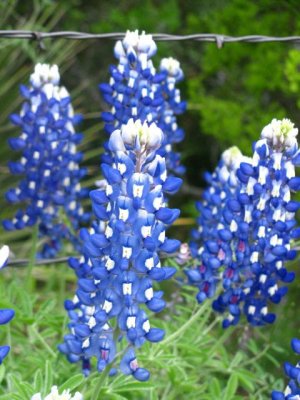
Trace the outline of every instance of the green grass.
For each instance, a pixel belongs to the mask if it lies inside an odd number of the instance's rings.
[[[195,301],[193,288],[180,287],[175,280],[167,294],[168,310],[150,319],[152,325],[166,329],[166,338],[158,344],[147,344],[137,351],[140,364],[151,371],[151,380],[143,384],[121,374],[111,378],[94,371],[86,380],[81,374],[80,366],[70,364],[56,349],[57,345],[62,342],[63,334],[67,332],[67,317],[63,305],[64,300],[73,296],[75,285],[75,275],[66,265],[55,265],[44,267],[33,267],[32,272],[33,289],[28,290],[28,267],[11,267],[3,270],[0,285],[0,308],[10,307],[15,309],[16,315],[13,321],[1,329],[0,342],[11,344],[11,352],[0,369],[1,386],[0,391],[0,400],[8,399],[25,400],[41,389],[45,396],[53,383],[62,388],[76,389],[82,392],[85,400],[108,399],[156,399],[169,400],[182,398],[210,400],[215,399],[267,399],[276,379],[259,365],[269,355],[273,357],[276,365],[276,351],[266,337],[263,349],[258,346],[248,329],[241,327],[222,330],[220,317],[212,313],[210,301],[199,306]],[[277,385],[283,387],[283,382],[276,381]]]

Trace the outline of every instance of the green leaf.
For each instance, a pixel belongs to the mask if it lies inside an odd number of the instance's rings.
[[[221,387],[220,382],[217,378],[213,378],[210,382],[209,385],[209,389],[210,393],[213,397],[211,398],[216,398],[216,399],[220,398],[221,394]]]
[[[34,389],[37,393],[42,391],[45,383],[43,378],[41,369],[38,369],[35,374],[34,379]]]
[[[236,371],[235,375],[236,374],[242,386],[247,390],[251,392],[252,392],[255,390],[255,386],[253,382],[254,381],[255,383],[255,375],[242,371]]]
[[[67,380],[64,384],[60,386],[60,390],[62,391],[65,390],[70,389],[71,392],[73,390],[82,384],[84,380],[84,376],[81,374],[76,374],[78,375],[73,376]]]
[[[5,375],[5,368],[4,364],[1,364],[0,367],[0,383],[2,382]]]
[[[45,369],[45,378],[43,390],[45,396],[46,395],[50,392],[51,388],[53,385],[53,375],[51,363],[47,360],[46,362]]]
[[[125,384],[115,389],[116,392],[121,392],[119,393],[126,392],[130,392],[140,390],[152,390],[153,388],[153,383],[149,382],[139,382],[135,383],[133,382],[131,383]]]
[[[17,390],[20,395],[24,396],[24,398],[28,399],[34,394],[33,391],[32,387],[27,383],[25,382],[20,382],[18,378],[15,376],[11,376],[12,381],[13,385]]]
[[[236,392],[238,385],[238,378],[236,374],[234,372],[230,377],[226,386],[224,395],[223,400],[232,400],[234,395]]]

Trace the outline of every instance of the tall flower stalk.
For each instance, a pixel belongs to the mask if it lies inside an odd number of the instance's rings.
[[[132,32],[128,31],[123,40],[116,43],[114,51],[115,56],[119,62],[117,66],[111,66],[110,71],[111,77],[109,83],[102,83],[100,87],[104,100],[111,108],[109,112],[103,112],[102,117],[105,122],[105,131],[110,134],[116,129],[120,129],[121,125],[127,123],[129,119],[139,120],[149,123],[155,122],[157,126],[161,128],[165,137],[158,153],[165,157],[168,171],[178,174],[184,173],[184,167],[180,165],[180,155],[174,151],[174,144],[182,141],[184,137],[184,131],[178,127],[177,116],[185,111],[186,103],[180,100],[180,92],[176,85],[184,77],[178,61],[172,58],[166,58],[161,60],[159,71],[156,71],[151,58],[156,54],[157,47],[151,35],[141,34],[136,31]],[[105,154],[104,160],[109,161],[109,154]]]
[[[197,298],[200,303],[206,299],[214,297],[218,285],[223,278],[220,272],[221,262],[224,260],[225,254],[223,249],[217,247],[221,240],[230,239],[231,235],[227,231],[223,229],[225,223],[223,214],[228,200],[233,197],[239,184],[236,174],[241,162],[246,159],[237,147],[233,147],[224,151],[218,164],[215,170],[212,174],[206,172],[205,176],[208,186],[204,191],[203,196],[203,200],[196,203],[197,210],[200,212],[197,222],[198,227],[192,230],[192,239],[190,246],[192,257],[201,263],[195,269],[187,270],[186,273],[190,282],[198,286],[199,291]],[[212,252],[213,248],[218,251],[217,257],[212,257]]]
[[[13,319],[15,314],[14,310],[10,309],[0,309],[0,325],[4,325],[8,323]],[[7,262],[9,255],[9,247],[5,245],[0,249],[0,269],[4,267]],[[0,365],[8,354],[10,350],[10,346],[6,345],[2,345],[4,346],[0,346]]]
[[[300,371],[300,362],[297,363],[296,366],[293,365],[288,362],[285,362],[284,369],[286,376],[290,379],[288,384],[283,392],[275,391],[272,392],[272,400],[297,400],[300,395],[300,387],[299,383]],[[292,349],[296,354],[300,354],[300,339],[292,339],[291,344]]]
[[[10,146],[13,150],[23,152],[19,161],[9,163],[9,167],[12,174],[21,175],[22,177],[17,187],[9,190],[6,194],[7,202],[15,204],[24,204],[23,208],[19,209],[12,220],[3,221],[4,228],[8,230],[21,229],[38,224],[39,228],[39,235],[44,241],[41,257],[53,257],[60,250],[63,238],[70,240],[78,247],[78,242],[74,233],[79,227],[80,223],[88,220],[88,214],[84,212],[79,200],[88,195],[87,191],[81,188],[80,181],[87,171],[79,166],[83,154],[77,152],[76,146],[83,139],[81,134],[75,132],[74,126],[80,121],[81,117],[74,115],[70,96],[66,89],[59,85],[60,77],[57,65],[37,64],[33,73],[30,77],[30,87],[20,86],[20,92],[24,99],[20,114],[11,114],[11,121],[19,128],[21,132],[19,137],[9,139]]]
[[[70,261],[78,276],[78,288],[74,300],[65,302],[71,321],[69,325],[71,333],[65,336],[65,340],[60,349],[72,363],[82,360],[84,373],[88,373],[91,368],[91,359],[96,357],[98,371],[102,371],[108,366],[114,374],[116,352],[121,351],[123,355],[119,366],[123,373],[132,375],[139,380],[148,380],[149,371],[140,367],[135,354],[135,348],[140,346],[146,341],[157,342],[163,339],[164,333],[163,329],[152,328],[146,312],[147,308],[155,313],[164,309],[165,303],[162,298],[163,292],[154,290],[152,282],[166,280],[176,272],[175,268],[162,266],[159,257],[159,252],[171,253],[177,249],[180,243],[165,236],[166,226],[172,224],[179,215],[179,210],[166,207],[165,200],[165,193],[171,194],[177,191],[181,183],[181,179],[167,176],[165,159],[156,153],[163,142],[163,133],[156,125],[130,119],[127,124],[112,133],[108,143],[111,158],[110,162],[102,164],[102,171],[107,183],[105,188],[92,191],[90,195],[92,200],[94,214],[99,221],[90,232],[83,230],[81,234],[84,241],[84,256],[78,261],[74,259]],[[102,224],[106,220],[104,231]]]
[[[298,131],[288,119],[282,121],[274,120],[262,130],[260,139],[254,145],[253,157],[249,160],[241,160],[236,171],[237,180],[234,188],[230,187],[230,174],[219,194],[213,179],[211,189],[205,192],[206,200],[200,207],[202,213],[199,221],[203,244],[196,253],[200,262],[198,267],[187,272],[190,282],[199,287],[198,301],[202,302],[206,297],[211,297],[215,294],[216,280],[221,279],[223,289],[213,304],[214,310],[227,314],[223,323],[224,328],[238,323],[241,313],[245,314],[249,323],[256,325],[274,322],[276,315],[269,312],[269,303],[279,303],[287,291],[287,287],[279,284],[292,282],[295,274],[286,270],[285,263],[296,256],[296,251],[291,249],[292,240],[298,237],[300,232],[296,227],[295,213],[299,206],[298,202],[291,200],[291,193],[300,189],[300,178],[295,177],[295,165],[299,164],[299,152],[296,138]],[[214,220],[213,224],[202,224],[209,220]],[[195,246],[192,246],[195,255]]]

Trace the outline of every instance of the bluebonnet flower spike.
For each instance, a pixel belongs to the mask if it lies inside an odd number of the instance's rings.
[[[298,202],[291,200],[291,193],[300,189],[300,179],[295,176],[295,166],[299,165],[299,152],[296,138],[298,131],[288,119],[282,121],[274,120],[263,129],[260,139],[253,146],[254,151],[251,160],[241,162],[236,172],[237,184],[234,190],[225,191],[222,203],[217,197],[208,196],[209,202],[208,206],[200,207],[204,219],[211,217],[213,207],[219,201],[218,224],[205,235],[203,249],[198,253],[201,263],[199,268],[187,272],[190,281],[199,287],[198,302],[214,294],[216,280],[221,278],[223,290],[213,304],[215,311],[228,313],[223,323],[224,327],[238,323],[242,312],[246,315],[248,322],[255,326],[274,322],[276,316],[268,311],[268,302],[279,303],[287,291],[287,287],[283,285],[294,280],[294,273],[286,271],[285,263],[296,257],[296,251],[291,248],[292,240],[299,237],[299,230],[296,226],[295,213],[299,206]]]
[[[105,123],[105,129],[109,134],[116,129],[120,129],[121,125],[127,123],[129,119],[145,121],[149,123],[155,122],[164,134],[164,139],[158,153],[165,158],[168,171],[178,174],[184,173],[184,167],[180,165],[180,154],[173,151],[174,144],[182,141],[184,137],[184,131],[178,127],[176,116],[184,112],[187,104],[180,99],[180,92],[176,85],[184,77],[178,61],[172,58],[165,58],[161,60],[159,71],[156,71],[151,59],[156,52],[157,48],[152,36],[144,33],[140,34],[136,31],[132,32],[128,31],[124,39],[117,42],[115,46],[115,55],[119,62],[118,66],[111,66],[110,71],[111,76],[109,84],[104,83],[99,86],[104,99],[111,108],[109,112],[102,112],[102,118]],[[110,162],[110,157],[109,152],[104,155],[103,161]]]
[[[284,365],[285,374],[290,380],[284,391],[285,392],[273,391],[272,394],[272,400],[296,400],[300,398],[300,387],[299,383],[300,371],[300,362],[298,362],[296,366],[294,366],[287,362]],[[292,339],[291,344],[292,349],[296,354],[300,354],[300,339]]]
[[[65,305],[71,320],[69,325],[71,333],[65,336],[65,340],[60,349],[71,362],[82,361],[84,373],[88,373],[92,364],[91,358],[96,357],[99,373],[114,362],[116,353],[121,347],[130,346],[121,361],[120,368],[125,374],[132,374],[137,380],[147,380],[150,372],[140,367],[135,355],[134,347],[140,347],[145,341],[156,342],[163,340],[164,334],[163,329],[153,328],[142,305],[154,312],[160,312],[165,306],[161,291],[153,291],[153,281],[167,280],[176,272],[174,268],[161,266],[158,253],[162,251],[168,253],[175,251],[180,245],[179,241],[166,238],[165,232],[166,226],[172,223],[179,215],[179,211],[166,207],[164,193],[170,188],[178,187],[178,178],[167,177],[165,159],[156,153],[163,141],[163,132],[155,125],[132,120],[111,134],[108,144],[112,159],[112,163],[103,163],[102,168],[106,181],[106,188],[92,191],[90,195],[96,217],[100,220],[100,224],[95,223],[90,231],[83,230],[81,234],[84,240],[83,256],[80,260],[72,259],[70,264],[78,276],[78,287],[74,301],[67,300]],[[107,221],[103,228],[103,220]]]
[[[224,219],[223,214],[226,207],[227,200],[233,196],[239,184],[239,182],[236,176],[236,172],[241,162],[246,159],[237,147],[232,147],[223,152],[220,161],[212,174],[206,173],[205,176],[208,185],[203,194],[203,200],[196,203],[197,210],[200,212],[197,222],[198,228],[192,231],[192,240],[190,244],[191,253],[198,265],[196,269],[187,270],[186,273],[190,282],[198,286],[199,292],[196,299],[201,302],[214,296],[216,291],[217,286],[221,279],[220,269],[222,261],[224,262],[226,254],[222,248],[219,250],[219,241],[222,240],[226,243],[231,240],[232,236],[230,229],[224,229]]]
[[[2,325],[6,324],[12,320],[15,314],[14,310],[8,309],[1,309],[0,312],[0,325]],[[0,249],[0,268],[2,268],[7,262],[7,261],[9,254],[9,247],[5,245]],[[10,346],[4,345],[5,346],[0,346],[0,363],[1,365],[3,361],[5,357],[6,357],[10,350]]]
[[[164,141],[159,153],[166,158],[167,170],[182,175],[185,171],[185,167],[180,164],[180,154],[174,151],[174,144],[179,143],[184,139],[184,131],[178,125],[176,116],[182,114],[186,109],[186,102],[181,100],[180,90],[175,85],[182,80],[184,76],[179,61],[171,57],[167,58],[163,58],[160,63],[160,79],[156,75],[157,87],[157,92],[160,92],[164,100],[158,112],[158,125],[164,133]]]
[[[21,132],[19,137],[9,139],[10,146],[13,150],[23,152],[19,161],[9,163],[10,172],[23,176],[16,188],[10,189],[6,194],[6,198],[9,203],[24,204],[23,209],[19,209],[12,220],[3,221],[4,228],[8,230],[20,229],[37,224],[39,225],[39,234],[46,240],[41,255],[45,257],[53,257],[60,248],[62,239],[66,238],[73,241],[74,245],[79,245],[71,230],[77,230],[81,222],[87,221],[89,216],[84,212],[79,200],[87,196],[88,192],[80,187],[80,180],[85,175],[86,171],[78,166],[83,154],[77,152],[76,145],[82,140],[82,135],[75,132],[74,125],[80,121],[80,116],[74,114],[69,93],[64,87],[59,85],[60,77],[57,65],[37,64],[33,73],[30,78],[30,87],[20,86],[20,92],[24,99],[20,114],[11,114],[11,121],[18,126]],[[66,224],[62,219],[62,214],[66,215]]]

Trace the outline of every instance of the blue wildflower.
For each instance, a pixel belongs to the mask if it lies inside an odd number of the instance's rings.
[[[159,153],[166,159],[167,169],[177,174],[181,175],[185,172],[185,168],[180,163],[180,154],[174,151],[174,144],[179,143],[184,139],[184,131],[178,126],[176,116],[182,114],[186,108],[186,102],[181,101],[180,91],[175,85],[182,80],[184,76],[180,64],[176,59],[170,57],[168,58],[163,58],[160,63],[160,78],[156,77],[157,82],[162,78],[161,82],[157,83],[157,91],[161,91],[161,95],[164,100],[159,110],[158,119],[157,123],[164,133],[164,141]]]
[[[272,400],[297,400],[300,396],[300,388],[299,384],[300,368],[300,363],[299,361],[295,367],[287,361],[284,365],[284,370],[286,375],[290,380],[284,391],[285,392],[273,391],[272,394]],[[291,345],[292,349],[296,354],[300,354],[300,339],[291,339]]]
[[[12,320],[15,314],[14,310],[10,309],[1,309],[0,312],[0,325],[2,325],[6,324],[11,320]],[[0,250],[0,269],[4,267],[8,259],[9,255],[9,247],[5,245]],[[6,345],[2,346],[0,346],[0,365],[8,354],[10,350],[10,346]]]
[[[223,213],[226,206],[226,202],[233,196],[239,184],[236,174],[237,169],[244,157],[237,147],[232,147],[223,153],[219,163],[215,170],[212,174],[206,173],[205,177],[209,186],[204,190],[202,202],[197,202],[196,206],[201,215],[197,219],[198,228],[192,231],[192,241],[190,245],[191,254],[199,263],[196,269],[187,270],[186,273],[190,282],[197,285],[199,289],[197,297],[198,301],[201,302],[214,296],[218,285],[221,279],[220,270],[221,265],[227,262],[230,254],[227,244],[233,238],[230,229],[225,229]],[[224,242],[225,246],[220,246],[220,241]]]
[[[129,119],[145,121],[149,123],[155,122],[158,127],[162,129],[164,135],[164,139],[158,153],[166,159],[167,170],[180,175],[184,172],[184,167],[180,165],[180,155],[173,150],[174,144],[182,141],[184,137],[184,131],[178,127],[176,116],[185,111],[186,103],[181,101],[180,92],[176,85],[184,77],[178,61],[171,58],[162,59],[159,71],[154,68],[151,58],[156,53],[157,47],[151,36],[144,33],[140,34],[136,31],[132,32],[128,31],[123,40],[116,43],[114,53],[119,62],[118,66],[111,66],[110,71],[111,76],[109,84],[104,83],[99,86],[105,101],[111,108],[110,112],[103,112],[102,117],[105,123],[105,129],[109,134],[116,129],[120,129],[121,125],[127,123]],[[110,157],[107,152],[103,159],[109,163]]]
[[[242,160],[236,171],[238,181],[235,190],[225,190],[224,201],[208,196],[208,205],[199,205],[202,212],[200,222],[209,221],[212,217],[214,207],[219,204],[216,218],[210,228],[203,228],[203,244],[198,254],[201,264],[199,268],[187,272],[190,281],[199,287],[198,302],[214,295],[217,282],[220,278],[224,289],[212,305],[217,312],[228,312],[223,324],[224,327],[238,323],[241,313],[245,314],[249,323],[256,325],[274,322],[276,316],[268,310],[269,303],[279,303],[287,291],[287,287],[278,284],[291,282],[294,278],[294,273],[286,271],[285,263],[296,257],[296,252],[291,249],[291,243],[300,233],[296,226],[295,214],[300,204],[291,199],[291,193],[300,189],[300,178],[295,177],[295,166],[299,164],[299,152],[296,138],[298,131],[288,119],[282,121],[274,120],[263,129],[260,139],[253,146],[254,152],[251,160]],[[194,255],[196,249],[194,245],[193,249]]]
[[[165,202],[165,192],[178,190],[182,180],[174,177],[167,177],[165,159],[156,153],[163,141],[162,131],[153,123],[151,125],[130,119],[127,124],[111,134],[108,145],[112,159],[112,163],[102,163],[102,170],[106,180],[106,187],[90,192],[95,217],[100,220],[100,224],[95,223],[90,230],[82,230],[81,235],[84,243],[83,254],[81,260],[71,259],[70,264],[78,276],[78,286],[75,299],[66,301],[65,305],[71,320],[69,326],[71,333],[65,336],[64,344],[58,346],[71,362],[82,361],[85,374],[91,367],[91,359],[95,357],[97,361],[97,367],[100,372],[114,361],[117,347],[124,348],[126,342],[129,348],[122,359],[120,367],[125,374],[132,374],[137,380],[147,380],[150,373],[139,366],[134,353],[134,347],[139,347],[146,341],[157,342],[163,339],[165,331],[151,326],[143,305],[154,313],[164,309],[165,303],[162,298],[163,292],[154,290],[153,281],[168,280],[176,271],[173,267],[162,267],[159,257],[159,252],[171,253],[177,249],[180,243],[176,240],[168,239],[165,234],[166,226],[173,223],[179,214],[179,210],[167,208]]]
[[[39,225],[39,233],[45,240],[42,252],[42,257],[53,257],[60,249],[62,239],[67,238],[77,244],[76,236],[71,232],[78,229],[80,223],[88,220],[88,214],[84,212],[79,200],[87,196],[88,192],[80,187],[80,180],[85,175],[86,171],[78,166],[83,154],[77,152],[76,145],[82,140],[82,135],[74,131],[74,125],[80,121],[80,116],[74,114],[69,93],[65,88],[59,85],[60,77],[57,65],[37,64],[33,73],[30,78],[30,87],[20,86],[20,92],[25,100],[20,113],[11,115],[11,121],[18,126],[21,132],[20,137],[8,139],[10,146],[13,150],[23,152],[19,161],[9,163],[10,172],[23,176],[16,188],[10,189],[6,194],[6,198],[9,203],[23,203],[25,208],[18,210],[14,218],[3,222],[4,228],[8,230],[20,229],[37,224]],[[63,223],[61,212],[66,214],[68,222]]]

